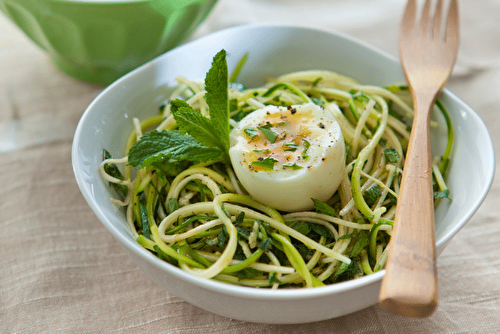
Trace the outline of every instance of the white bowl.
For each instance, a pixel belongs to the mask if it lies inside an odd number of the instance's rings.
[[[293,26],[259,25],[246,25],[222,30],[174,49],[130,73],[108,87],[95,99],[82,116],[75,134],[72,153],[74,173],[81,191],[91,208],[139,267],[143,269],[157,284],[190,303],[211,312],[232,318],[259,323],[303,323],[338,317],[376,304],[383,271],[354,280],[311,289],[273,290],[235,286],[195,277],[159,259],[136,243],[129,232],[122,210],[110,202],[111,192],[98,173],[102,149],[107,148],[115,158],[123,155],[126,139],[133,127],[132,117],[143,119],[158,112],[158,108],[166,98],[174,83],[174,78],[179,75],[192,79],[204,78],[214,55],[223,48],[227,50],[229,70],[248,51],[250,56],[238,80],[248,86],[261,85],[266,76],[275,76],[293,71],[308,69],[328,69],[348,75],[366,84],[386,85],[405,80],[398,60],[366,44],[344,35],[333,32]],[[495,164],[493,146],[487,129],[477,114],[453,94],[445,89],[440,98],[450,112],[455,131],[455,142],[452,160],[447,179],[453,198],[453,202],[442,201],[436,212],[436,235],[438,255],[471,217],[485,198],[493,179]],[[445,136],[443,128],[433,132],[433,149],[443,146]]]

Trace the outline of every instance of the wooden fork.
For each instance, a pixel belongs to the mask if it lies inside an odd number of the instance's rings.
[[[379,297],[379,304],[389,312],[405,316],[418,317],[426,317],[433,313],[438,304],[438,296],[432,179],[430,135],[430,112],[438,95],[445,86],[455,62],[459,43],[459,21],[457,0],[451,0],[444,32],[442,30],[442,0],[438,0],[433,18],[431,21],[431,0],[426,0],[418,26],[416,22],[416,0],[409,0],[403,18],[400,30],[400,54],[403,68],[413,99],[414,117],[398,200],[393,231],[390,243],[385,275],[383,279]]]

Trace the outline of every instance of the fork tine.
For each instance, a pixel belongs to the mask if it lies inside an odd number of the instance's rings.
[[[416,1],[414,0],[408,0],[407,7],[406,5],[405,11],[402,18],[403,24],[400,25],[401,39],[407,39],[413,37],[415,32],[416,9]]]
[[[457,42],[459,38],[459,31],[458,27],[459,23],[459,16],[458,1],[456,0],[452,0],[449,7],[448,16],[446,24],[446,33],[445,38],[447,42]]]
[[[419,35],[422,36],[429,36],[430,20],[430,10],[431,0],[426,0],[422,11],[422,15],[420,19],[419,31]]]
[[[438,0],[438,1],[434,15],[433,26],[433,39],[441,38],[443,35],[441,32],[441,27],[442,7],[442,0]]]

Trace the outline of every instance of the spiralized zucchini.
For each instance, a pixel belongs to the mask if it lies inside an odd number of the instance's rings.
[[[381,270],[385,264],[399,188],[412,113],[407,86],[380,87],[363,85],[350,78],[330,71],[298,71],[271,79],[263,87],[247,88],[231,82],[229,89],[230,123],[232,127],[248,113],[270,104],[284,106],[314,102],[332,113],[341,126],[346,145],[347,174],[337,192],[325,203],[317,203],[315,210],[289,213],[281,212],[258,202],[246,194],[229,163],[208,161],[200,164],[180,163],[149,166],[134,172],[128,162],[128,150],[145,132],[151,130],[175,130],[177,126],[167,102],[161,109],[161,114],[142,121],[134,120],[135,129],[128,140],[125,156],[117,160],[106,155],[100,167],[102,178],[116,187],[123,194],[120,199],[112,199],[116,204],[124,207],[129,228],[137,242],[160,258],[197,276],[245,286],[278,288],[295,287],[315,287],[355,278]],[[203,82],[179,77],[177,87],[168,101],[180,98],[204,115],[209,114]],[[448,194],[444,178],[453,140],[451,123],[447,121],[449,135],[446,156],[435,158],[433,171],[436,176],[436,194]],[[449,119],[443,106],[439,104],[439,110]],[[123,172],[122,177],[117,164]]]

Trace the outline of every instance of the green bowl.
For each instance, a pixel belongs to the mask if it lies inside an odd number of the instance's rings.
[[[186,39],[207,16],[218,0],[0,0],[0,9],[33,41],[47,52],[58,67],[67,74],[81,80],[94,83],[109,84],[126,73],[174,47]]]

